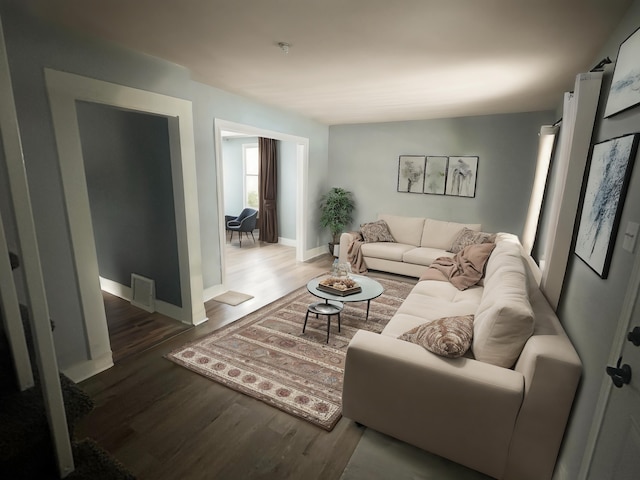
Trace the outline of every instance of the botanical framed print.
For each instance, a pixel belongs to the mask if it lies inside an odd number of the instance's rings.
[[[425,156],[411,155],[401,155],[399,158],[397,192],[414,193],[422,193],[423,189],[425,172]]]
[[[474,156],[461,156],[459,157],[449,157],[448,162],[445,193],[446,195],[466,197],[474,197],[476,185],[478,165],[479,158]]]
[[[436,194],[443,195],[445,194],[447,170],[448,161],[448,157],[444,156],[427,156],[426,160],[424,186],[423,192],[426,194]]]
[[[610,89],[605,110],[604,117],[606,118],[628,109],[636,105],[640,104],[640,27],[620,45]]]
[[[575,254],[602,278],[607,278],[616,235],[632,168],[636,153],[640,134],[630,134],[594,144],[583,201],[575,249]]]

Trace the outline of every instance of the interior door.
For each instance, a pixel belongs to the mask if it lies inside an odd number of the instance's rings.
[[[623,345],[621,350],[617,341],[615,349],[620,352],[620,361],[606,370],[611,377],[611,390],[595,448],[587,478],[595,480],[609,479],[616,480],[628,480],[640,478],[640,296],[638,291],[640,287],[640,272],[638,266],[640,262],[640,254],[638,254],[634,271],[627,294],[620,323],[625,329],[619,328]]]

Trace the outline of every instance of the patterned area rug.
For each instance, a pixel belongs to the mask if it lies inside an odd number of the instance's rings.
[[[341,332],[338,332],[337,319],[332,317],[329,345],[326,341],[327,318],[322,315],[317,319],[311,314],[304,335],[302,329],[308,305],[319,300],[303,287],[267,306],[195,342],[186,345],[168,354],[167,358],[195,372],[328,430],[333,428],[341,416],[341,400],[346,349],[350,340],[359,329],[380,332],[414,286],[410,283],[386,279],[377,279],[386,289],[381,296],[371,301],[369,317],[365,322],[367,302],[346,303],[341,316]]]

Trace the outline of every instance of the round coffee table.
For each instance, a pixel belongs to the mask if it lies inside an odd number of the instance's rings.
[[[344,296],[334,294],[318,289],[318,284],[325,277],[318,277],[311,280],[307,283],[307,290],[316,297],[326,300],[325,301],[312,304],[309,308],[305,320],[305,327],[309,312],[316,313],[316,309],[320,308],[326,311],[331,309],[332,313],[317,312],[327,316],[329,324],[331,315],[337,314],[340,322],[339,312],[343,309],[336,310],[338,304],[341,305],[348,302],[356,302],[367,301],[366,320],[368,320],[371,299],[372,300],[380,296],[384,291],[383,286],[375,280],[369,277],[358,275],[349,275],[361,288],[361,292],[356,293]],[[310,310],[312,306],[315,310]]]

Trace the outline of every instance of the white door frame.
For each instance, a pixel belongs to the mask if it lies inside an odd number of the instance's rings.
[[[216,118],[214,122],[215,148],[217,180],[217,189],[220,252],[222,290],[226,290],[226,257],[225,252],[226,232],[224,222],[224,179],[222,155],[222,131],[228,131],[253,136],[269,138],[295,143],[297,147],[296,172],[297,183],[296,188],[296,261],[304,261],[308,259],[306,248],[307,227],[306,223],[308,218],[307,211],[308,201],[307,197],[308,181],[309,147],[309,139],[307,138],[224,120]]]
[[[181,291],[182,307],[176,307],[175,312],[181,322],[195,325],[206,320],[202,283],[200,237],[192,108],[190,101],[45,68],[45,77],[52,115],[62,179],[72,251],[75,263],[82,312],[86,330],[89,365],[71,367],[72,377],[86,378],[112,365],[110,344],[100,284],[98,267],[76,108],[76,101],[80,100],[168,117]]]

